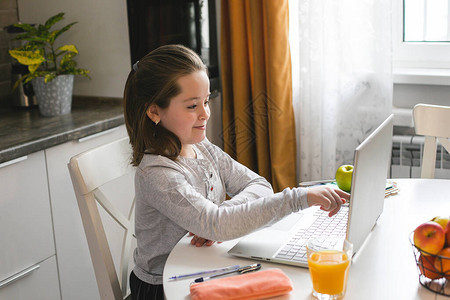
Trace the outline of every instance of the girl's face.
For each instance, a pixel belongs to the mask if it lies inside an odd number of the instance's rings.
[[[200,71],[178,78],[178,84],[182,92],[171,100],[169,106],[164,109],[158,108],[158,114],[160,119],[161,125],[176,135],[180,139],[182,146],[182,155],[193,144],[201,142],[206,137],[206,125],[210,116],[209,99],[209,80],[205,71]]]

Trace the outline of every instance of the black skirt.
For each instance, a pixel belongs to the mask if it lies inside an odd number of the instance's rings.
[[[164,296],[163,285],[153,285],[145,282],[141,280],[131,271],[130,278],[130,284],[131,296],[132,300],[164,300]]]

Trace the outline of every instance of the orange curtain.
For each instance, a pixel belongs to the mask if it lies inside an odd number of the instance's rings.
[[[221,34],[220,41],[223,100],[223,127],[224,149],[235,159],[266,178],[272,185],[275,191],[280,191],[285,188],[296,186],[296,145],[294,116],[292,104],[292,87],[290,53],[288,37],[289,16],[288,11],[288,0],[221,0]]]

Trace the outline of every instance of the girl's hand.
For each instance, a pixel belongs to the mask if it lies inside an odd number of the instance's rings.
[[[344,204],[350,198],[350,194],[347,193],[339,189],[335,189],[328,186],[316,186],[308,188],[307,199],[309,206],[318,205],[320,206],[320,209],[331,212],[329,214],[330,217],[336,214],[340,209],[342,204]]]
[[[214,244],[216,242],[198,236],[191,232],[189,232],[189,236],[194,236],[191,241],[191,245],[195,245],[196,247],[200,247],[204,245],[206,246],[210,246]],[[222,242],[218,242],[216,243],[220,243]]]

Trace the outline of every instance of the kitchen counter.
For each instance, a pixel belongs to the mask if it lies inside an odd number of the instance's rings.
[[[74,95],[73,100],[71,113],[65,115],[52,117],[42,117],[37,109],[27,110],[13,109],[10,107],[0,107],[0,164],[29,154],[44,149],[73,140],[78,139],[110,129],[124,124],[122,104],[122,98],[79,97]]]

